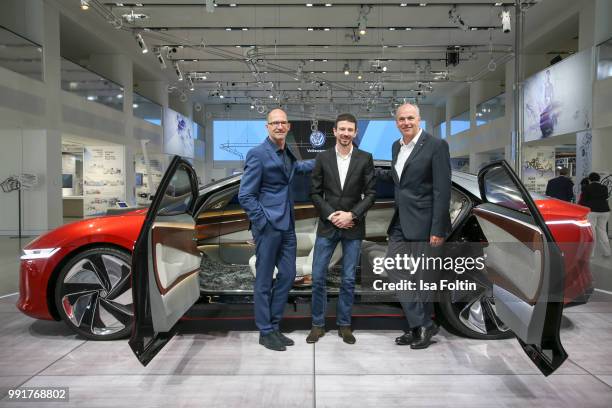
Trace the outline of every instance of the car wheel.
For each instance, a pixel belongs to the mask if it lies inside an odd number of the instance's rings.
[[[443,326],[449,331],[455,334],[467,337],[479,339],[504,339],[513,337],[514,335],[495,314],[495,300],[490,290],[482,286],[477,284],[477,291],[446,291],[440,292],[440,297],[438,305],[437,316]]]
[[[55,304],[60,316],[69,327],[77,333],[89,339],[96,340],[113,340],[125,337],[130,334],[133,316],[131,284],[131,257],[128,252],[109,247],[98,247],[81,252],[74,256],[60,271],[55,288]]]

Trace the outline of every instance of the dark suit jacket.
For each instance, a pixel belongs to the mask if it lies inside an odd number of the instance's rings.
[[[590,208],[592,212],[609,212],[610,208],[608,202],[608,191],[607,187],[602,184],[598,182],[591,182],[583,188],[582,199],[583,205]]]
[[[450,216],[449,212],[451,188],[451,174],[449,148],[446,141],[434,137],[423,131],[415,147],[406,161],[400,179],[395,169],[395,165],[400,148],[399,140],[392,145],[392,159],[391,168],[388,173],[395,183],[395,212],[388,231],[391,235],[391,228],[399,217],[404,239],[429,241],[431,235],[446,237],[450,229]]]
[[[360,150],[354,146],[343,189],[341,189],[335,146],[317,155],[314,168],[312,173],[311,198],[320,216],[317,234],[326,237],[331,237],[337,228],[327,219],[332,213],[338,210],[352,212],[356,217],[355,224],[351,229],[342,229],[342,237],[349,239],[363,239],[365,235],[365,216],[368,209],[374,204],[376,193],[373,159],[371,154]]]
[[[570,178],[561,175],[552,179],[548,181],[545,194],[551,197],[570,202],[573,200],[574,196],[573,190],[574,184]]]

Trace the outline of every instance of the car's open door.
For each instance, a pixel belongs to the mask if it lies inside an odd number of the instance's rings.
[[[199,284],[198,275],[201,259],[195,240],[195,226],[193,214],[198,192],[196,175],[189,163],[179,157],[175,156],[161,181],[148,212],[134,248],[132,260],[132,287],[134,311],[134,323],[129,345],[141,363],[146,366],[172,337],[175,324],[183,315],[199,298]]]
[[[562,255],[528,191],[505,160],[486,165],[479,173],[478,178],[481,195],[484,203],[474,208],[473,212],[488,242],[484,250],[488,278],[492,284],[495,307],[495,313],[505,325],[515,333],[523,349],[545,376],[555,371],[568,356],[561,345],[559,334],[563,307],[564,269]]]

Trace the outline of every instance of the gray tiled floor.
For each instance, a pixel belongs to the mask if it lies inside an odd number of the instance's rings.
[[[8,389],[20,386],[45,387],[70,387],[70,401],[66,404],[50,403],[46,406],[91,407],[335,407],[435,407],[439,406],[470,407],[498,406],[509,407],[612,407],[612,295],[597,291],[589,304],[566,309],[562,329],[562,342],[570,357],[563,367],[550,377],[542,376],[523,353],[515,340],[481,341],[460,338],[441,331],[435,344],[426,350],[416,351],[393,345],[393,339],[398,333],[387,331],[356,331],[358,342],[353,347],[343,343],[332,330],[315,345],[305,344],[306,331],[291,333],[297,344],[284,353],[268,351],[257,344],[257,333],[242,331],[195,333],[191,332],[176,336],[148,367],[142,367],[135,359],[126,341],[92,342],[80,339],[59,322],[37,321],[19,313],[15,307],[16,295],[0,298],[0,393],[5,396]],[[10,293],[11,286],[3,286],[5,281],[17,281],[16,265],[19,246],[0,238],[0,262],[9,274],[0,281],[0,295]],[[6,398],[0,401],[0,406],[15,407],[45,406],[41,404],[8,402]]]

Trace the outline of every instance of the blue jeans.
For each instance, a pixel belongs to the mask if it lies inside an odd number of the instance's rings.
[[[293,284],[296,273],[296,236],[293,228],[286,231],[278,231],[268,222],[262,230],[253,229],[252,233],[256,243],[256,276],[254,288],[254,300],[255,322],[261,334],[265,335],[279,330],[279,324],[282,318],[289,292]],[[272,279],[275,266],[279,270],[275,280]]]
[[[313,284],[312,289],[312,325],[322,327],[325,325],[325,314],[327,301],[326,278],[330,260],[338,242],[341,242],[343,251],[342,264],[343,265],[340,292],[337,303],[336,322],[338,326],[349,326],[351,323],[351,312],[354,299],[355,275],[356,266],[359,261],[362,240],[358,239],[346,239],[341,237],[340,231],[335,231],[332,238],[328,238],[317,235],[314,249],[312,271]]]

